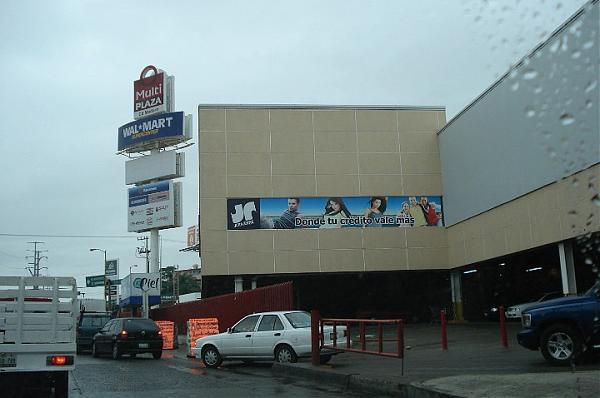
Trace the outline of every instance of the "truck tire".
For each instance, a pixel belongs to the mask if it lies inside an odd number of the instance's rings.
[[[68,386],[68,371],[61,371],[55,372],[54,379],[54,398],[68,398],[69,387]]]
[[[571,326],[566,324],[556,324],[548,327],[542,332],[540,343],[540,349],[545,359],[551,364],[564,366],[569,365],[579,357],[582,351],[582,341],[579,332]]]

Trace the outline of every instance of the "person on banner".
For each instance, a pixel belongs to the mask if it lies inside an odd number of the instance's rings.
[[[323,217],[324,221],[320,228],[341,228],[342,226],[341,220],[349,218],[351,214],[341,197],[332,197],[327,200]]]
[[[415,221],[413,225],[417,227],[422,226],[426,226],[427,222],[425,214],[423,209],[417,201],[416,197],[409,197],[409,204],[410,212]]]
[[[299,210],[300,198],[288,198],[288,209],[283,212],[281,216],[277,219],[273,221],[273,229],[295,229],[295,219],[300,216]]]
[[[421,201],[420,205],[423,210],[423,214],[425,214],[425,220],[427,221],[427,225],[433,226],[437,225],[438,221],[440,221],[440,217],[435,211],[435,206],[433,203],[429,203],[427,196],[421,196]]]
[[[403,227],[414,226],[415,219],[414,218],[411,214],[410,209],[408,202],[403,202],[401,206],[401,210],[398,214],[398,225],[399,227]]]
[[[371,220],[373,220],[368,223],[364,223],[368,227],[382,227],[381,217],[383,217],[385,211],[387,206],[387,201],[385,197],[372,197],[369,201],[369,205],[370,207],[365,210],[364,217]]]
[[[420,205],[422,209],[428,226],[437,226],[440,219],[439,215],[437,214],[435,209],[435,205],[428,202],[428,198],[425,196],[420,197]]]

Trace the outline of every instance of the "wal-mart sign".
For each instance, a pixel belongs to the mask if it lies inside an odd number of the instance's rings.
[[[174,145],[191,139],[191,117],[185,116],[184,112],[171,112],[157,115],[134,121],[119,127],[118,132],[118,150],[132,152],[152,149],[157,141],[167,145]]]

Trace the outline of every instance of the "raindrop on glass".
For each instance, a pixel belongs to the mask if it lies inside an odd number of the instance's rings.
[[[560,40],[556,40],[551,44],[550,49],[550,51],[553,53],[557,52],[560,46],[561,42]]]
[[[528,106],[525,109],[525,113],[527,117],[531,118],[531,117],[535,116],[536,112],[532,107]]]
[[[567,113],[563,113],[560,117],[559,119],[562,125],[564,126],[571,125],[575,120],[573,116]]]
[[[534,79],[538,76],[538,72],[536,70],[529,68],[523,72],[523,79],[528,80]]]
[[[593,263],[592,259],[590,258],[586,258],[585,260],[585,264],[590,265],[594,264]]]
[[[582,49],[587,50],[591,49],[593,46],[594,45],[594,41],[592,40],[588,40],[590,41],[586,41],[582,46]]]
[[[576,50],[572,52],[571,56],[573,59],[577,59],[580,58],[581,54],[581,51],[577,50]]]
[[[588,93],[592,91],[596,88],[597,84],[597,80],[595,80],[590,82],[589,82],[585,89],[585,92]]]
[[[591,199],[592,203],[599,207],[600,207],[600,198],[599,194],[595,194]]]
[[[536,86],[535,86],[533,91],[535,95],[536,94],[540,94],[543,90],[542,86],[538,85]]]
[[[520,82],[516,81],[510,86],[512,91],[517,91],[519,87],[519,83]]]
[[[585,107],[587,109],[591,109],[593,105],[593,103],[590,99],[586,100]]]

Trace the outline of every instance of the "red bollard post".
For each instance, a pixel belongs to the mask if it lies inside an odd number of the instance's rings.
[[[505,347],[508,347],[508,340],[507,335],[506,322],[504,308],[503,306],[499,306],[498,311],[499,311],[500,329],[502,345]]]
[[[311,352],[311,359],[312,365],[316,366],[320,366],[320,354],[319,333],[320,315],[318,310],[311,310],[311,345],[312,343]]]
[[[447,335],[446,318],[446,314],[445,310],[441,310],[440,312],[441,330],[442,346],[442,350],[447,350],[448,348]]]

